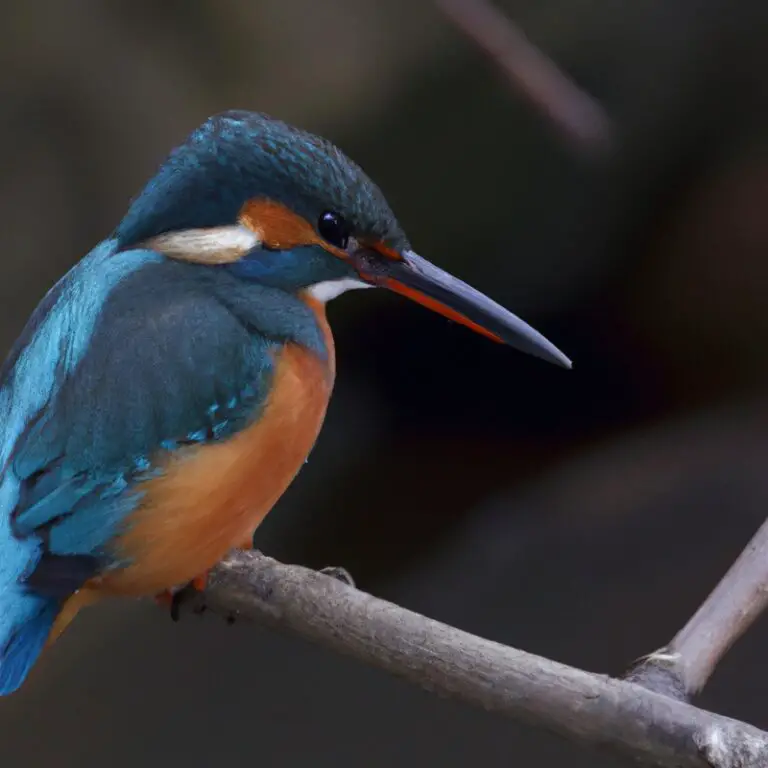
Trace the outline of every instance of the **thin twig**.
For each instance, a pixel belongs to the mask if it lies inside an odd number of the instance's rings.
[[[207,606],[223,615],[235,614],[295,632],[307,638],[398,675],[436,693],[452,695],[468,703],[536,725],[594,747],[608,747],[651,765],[673,768],[764,768],[768,763],[768,734],[742,723],[710,713],[629,683],[590,673],[488,641],[368,595],[333,578],[302,567],[282,564],[257,552],[234,552],[212,571],[203,597]]]
[[[486,0],[436,0],[437,6],[458,29],[481,48],[508,78],[513,88],[526,98],[555,125],[570,143],[576,143],[580,151],[605,153],[611,146],[614,132],[612,124],[603,108],[590,96],[580,88],[541,51],[528,40],[524,34],[508,17]]]
[[[719,662],[736,640],[741,637],[765,609],[768,602],[768,520],[761,527],[730,569],[690,620],[666,647],[645,658],[626,678],[654,690],[686,700],[701,691]]]

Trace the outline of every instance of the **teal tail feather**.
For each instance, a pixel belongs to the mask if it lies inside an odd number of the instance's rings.
[[[44,647],[52,626],[59,611],[59,599],[42,599],[20,594],[19,599],[25,602],[35,602],[25,607],[27,611],[35,611],[25,622],[15,627],[0,653],[0,696],[11,694],[21,686]],[[6,599],[0,599],[0,611],[4,611]],[[18,608],[14,612],[18,615]]]
[[[25,679],[44,646],[52,625],[58,613],[61,600],[57,597],[40,596],[29,592],[21,581],[36,565],[40,557],[40,542],[36,539],[21,540],[14,537],[11,528],[8,510],[12,508],[15,490],[12,483],[6,479],[0,486],[0,696],[9,694],[18,689]]]

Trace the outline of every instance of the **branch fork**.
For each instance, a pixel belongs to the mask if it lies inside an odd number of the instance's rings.
[[[726,648],[749,625],[745,620],[736,625],[713,624],[713,617],[731,616],[737,609],[719,604],[735,593],[761,597],[766,590],[735,589],[742,584],[768,583],[768,558],[741,557],[696,615],[667,648],[649,655],[622,680],[583,671],[470,634],[357,590],[344,580],[299,566],[283,564],[256,551],[235,551],[211,571],[202,598],[208,608],[227,617],[232,615],[291,632],[399,676],[426,689],[543,728],[593,748],[607,748],[650,765],[668,768],[766,768],[768,764],[768,734],[751,726],[695,707],[686,700],[703,684]],[[692,642],[691,624],[712,642]],[[768,524],[761,528],[748,550],[768,536]],[[738,615],[757,616],[756,604]]]

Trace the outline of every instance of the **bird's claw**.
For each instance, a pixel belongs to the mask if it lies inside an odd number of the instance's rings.
[[[201,597],[200,591],[193,581],[178,589],[173,591],[171,598],[170,610],[170,614],[172,621],[179,622],[182,607],[191,603],[192,607],[192,612],[197,615],[201,615],[205,612],[207,607]]]
[[[207,574],[195,578],[182,587],[169,590],[157,596],[156,601],[161,605],[169,605],[171,620],[177,623],[180,619],[182,607],[191,606],[191,612],[195,615],[201,615],[207,611],[208,607],[205,602],[203,594],[207,583]],[[229,614],[226,618],[227,625],[235,622],[235,614]]]
[[[319,570],[319,573],[329,576],[351,587],[355,588],[355,583],[353,578],[349,572],[343,567],[329,566]]]
[[[201,591],[197,589],[193,582],[191,582],[175,592],[171,600],[171,619],[175,622],[179,622],[182,605],[191,604],[192,614],[200,616],[208,610]],[[225,616],[225,620],[228,625],[234,624],[236,619],[236,613],[230,613]]]
[[[156,602],[162,606],[169,606],[171,620],[175,622],[180,621],[182,608],[191,607],[191,612],[196,615],[201,615],[206,612],[208,608],[205,602],[203,593],[206,586],[206,575],[196,578],[181,587],[168,590],[156,596]],[[351,587],[355,587],[354,579],[344,567],[329,566],[318,570],[324,575],[329,576]],[[231,613],[224,618],[228,625],[235,624],[237,614]]]

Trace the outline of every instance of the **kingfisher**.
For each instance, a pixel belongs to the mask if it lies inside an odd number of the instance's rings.
[[[35,309],[0,371],[0,695],[20,688],[43,649],[55,640],[82,608],[106,597],[162,596],[191,584],[201,589],[207,572],[232,549],[252,547],[254,532],[305,463],[322,426],[335,378],[334,344],[325,311],[326,302],[348,290],[384,286],[494,340],[568,368],[568,358],[528,324],[476,290],[416,254],[379,188],[333,143],[258,112],[230,111],[211,116],[174,149],[131,204],[118,227],[55,284]]]

